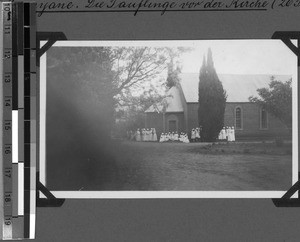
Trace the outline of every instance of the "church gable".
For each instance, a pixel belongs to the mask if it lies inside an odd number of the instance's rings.
[[[171,87],[166,94],[166,96],[165,100],[166,106],[165,112],[169,113],[178,112],[182,112],[184,111],[179,89],[176,87]],[[164,110],[163,104],[159,103],[160,104],[155,104],[151,106],[145,111],[146,113],[157,112],[159,113],[164,111],[163,108]]]

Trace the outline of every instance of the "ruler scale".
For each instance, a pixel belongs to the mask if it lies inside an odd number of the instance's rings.
[[[12,93],[12,27],[12,21],[9,16],[12,11],[12,3],[2,3],[1,9],[2,13],[3,37],[3,50],[2,54],[3,66],[3,74],[2,78],[3,92],[3,121],[4,125],[3,130],[3,155],[4,189],[4,214],[3,235],[3,239],[13,239],[12,222],[13,211],[12,198],[13,197],[12,190],[12,170],[12,158],[13,149],[12,145],[13,141],[13,123],[14,121],[12,115],[13,106]]]
[[[3,179],[3,212],[2,239],[13,239],[34,238],[35,234],[36,184],[35,176],[36,176],[36,96],[36,27],[35,4],[27,2],[26,3],[20,2],[13,3],[9,2],[1,2],[1,23],[2,33],[0,42],[2,59],[1,66],[1,71],[3,98],[2,103],[3,107],[2,128],[3,137],[2,140],[2,154],[3,160],[1,170]]]

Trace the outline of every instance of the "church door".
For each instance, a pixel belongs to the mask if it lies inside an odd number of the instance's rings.
[[[173,132],[177,131],[177,121],[175,120],[169,120],[169,132]]]

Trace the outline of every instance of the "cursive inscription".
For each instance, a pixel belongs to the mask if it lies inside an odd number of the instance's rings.
[[[78,1],[72,0],[74,1],[63,1],[57,2],[47,1],[37,4],[37,12],[39,17],[46,13],[61,12],[130,12],[135,16],[140,12],[160,12],[162,16],[167,12],[177,11],[175,12],[186,11],[256,11],[263,10],[265,11],[274,9],[299,8],[300,6],[300,0],[197,0],[193,1],[179,0],[167,0],[158,2],[155,0],[86,0]]]

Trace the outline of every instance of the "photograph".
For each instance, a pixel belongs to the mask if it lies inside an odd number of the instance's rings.
[[[65,198],[140,197],[251,197],[256,198],[281,197],[298,179],[297,148],[297,58],[281,40],[250,39],[246,40],[162,40],[120,41],[58,41],[41,57],[40,70],[40,125],[39,136],[40,181],[57,197]]]

